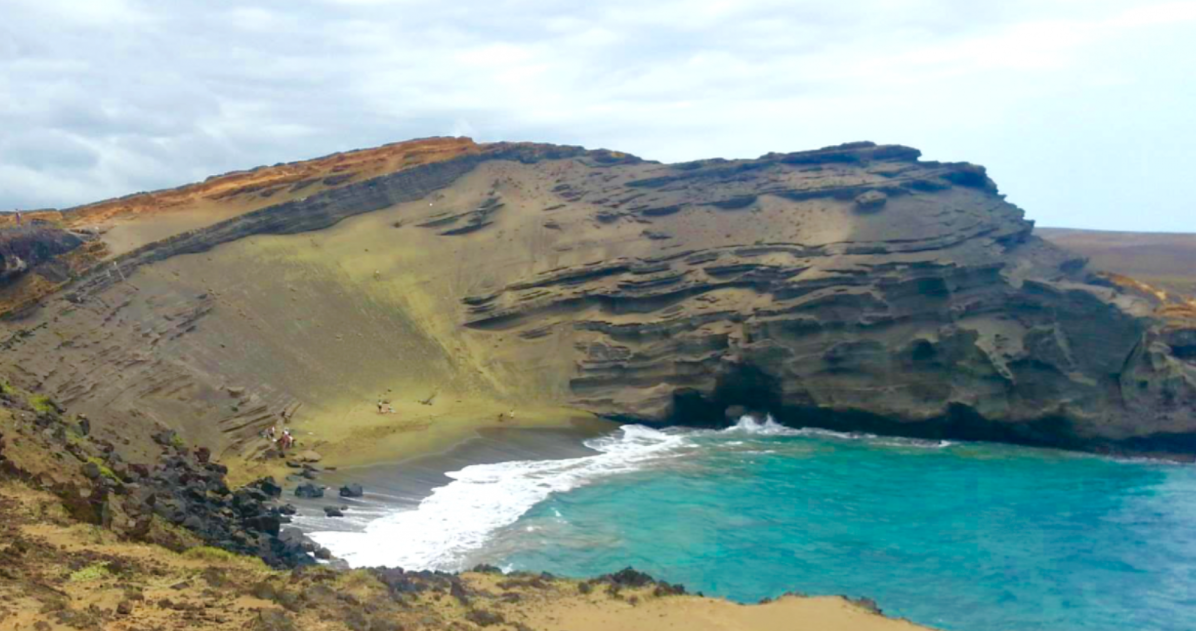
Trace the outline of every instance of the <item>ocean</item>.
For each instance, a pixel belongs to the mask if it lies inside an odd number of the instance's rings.
[[[886,613],[950,631],[1196,630],[1196,466],[991,444],[924,441],[786,428],[746,417],[723,431],[629,426],[598,438],[530,430],[487,439],[424,463],[340,473],[369,480],[367,497],[351,503],[348,520],[325,519],[306,507],[296,524],[351,565],[456,570],[484,564],[584,578],[631,566],[694,591],[748,603],[792,591],[812,595],[838,594],[873,598]]]

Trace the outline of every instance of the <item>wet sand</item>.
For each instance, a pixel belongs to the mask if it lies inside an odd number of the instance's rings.
[[[567,428],[482,428],[469,438],[441,453],[423,455],[397,463],[346,468],[323,472],[313,483],[327,487],[324,498],[306,499],[294,497],[294,487],[307,481],[292,475],[284,485],[284,500],[300,509],[292,524],[305,532],[322,531],[363,531],[369,522],[399,510],[413,510],[436,488],[449,484],[452,480],[445,474],[473,465],[525,460],[543,460],[576,458],[599,453],[583,445],[586,440],[608,434],[618,426],[605,423],[586,423]],[[360,498],[339,497],[340,486],[354,483],[362,485],[365,495]],[[342,518],[327,518],[324,513],[324,506],[347,507]]]

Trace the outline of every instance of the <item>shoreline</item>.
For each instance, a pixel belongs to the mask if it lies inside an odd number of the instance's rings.
[[[350,422],[324,416],[296,421],[291,427],[297,439],[296,445],[287,456],[293,456],[309,451],[317,452],[320,466],[339,470],[351,470],[392,466],[448,453],[488,432],[511,430],[557,430],[587,432],[594,436],[616,430],[623,425],[577,409],[555,406],[532,406],[518,409],[517,418],[499,423],[496,419],[499,412],[512,409],[492,402],[486,405],[465,405],[449,412],[430,414],[403,404],[398,405],[400,416],[378,415],[380,421],[367,414],[372,423]],[[232,455],[221,460],[230,469],[229,478],[239,486],[269,475],[281,480],[296,471],[286,464],[289,457],[262,459]]]
[[[454,481],[446,474],[472,466],[517,461],[540,461],[579,458],[599,453],[585,446],[585,441],[607,435],[619,428],[618,424],[598,423],[582,423],[567,427],[484,427],[476,429],[473,434],[442,451],[411,456],[400,461],[340,468],[320,474],[312,481],[293,474],[285,478],[283,500],[299,509],[291,525],[308,537],[315,532],[364,532],[372,521],[406,510],[413,510],[437,489]],[[306,482],[327,487],[323,498],[308,499],[296,497],[294,493],[297,486]],[[338,496],[339,487],[356,483],[363,487],[364,495],[358,498]],[[343,517],[329,517],[324,514],[324,507],[346,508]]]

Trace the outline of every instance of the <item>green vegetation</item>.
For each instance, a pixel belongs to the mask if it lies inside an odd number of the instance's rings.
[[[214,547],[206,546],[197,546],[184,551],[183,556],[193,559],[212,561],[235,561],[241,557],[229,551]]]
[[[181,449],[185,447],[185,443],[179,435],[175,434],[171,439],[171,445],[176,448]]]
[[[109,577],[111,573],[108,568],[106,562],[101,562],[92,564],[81,569],[71,573],[69,577],[69,582],[83,582],[99,580]]]
[[[264,562],[259,558],[241,555],[219,548],[208,546],[196,546],[186,550],[181,554],[186,558],[211,562],[235,563],[247,566],[254,570],[269,570]]]
[[[101,475],[115,481],[119,481],[116,475],[105,463],[100,457],[88,457],[88,462],[95,464],[99,467]]]
[[[34,395],[29,398],[29,403],[36,412],[43,413],[51,413],[56,411],[56,407],[48,396],[40,395]]]

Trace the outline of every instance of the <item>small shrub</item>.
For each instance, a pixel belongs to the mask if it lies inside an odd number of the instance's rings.
[[[105,562],[93,564],[71,573],[68,580],[71,582],[85,582],[99,580],[109,577],[111,574]]]
[[[218,562],[239,564],[251,570],[260,570],[264,571],[268,569],[264,562],[259,558],[241,555],[219,548],[208,546],[195,546],[186,550],[181,554],[186,558],[211,562]]]
[[[185,443],[181,437],[177,434],[174,434],[170,441],[171,446],[176,448],[181,449],[185,447]]]
[[[29,403],[34,410],[39,413],[47,413],[56,412],[56,407],[48,396],[40,395],[34,395],[29,398]]]
[[[192,559],[210,561],[235,561],[241,558],[237,555],[224,549],[208,546],[199,546],[186,550],[182,556]]]

